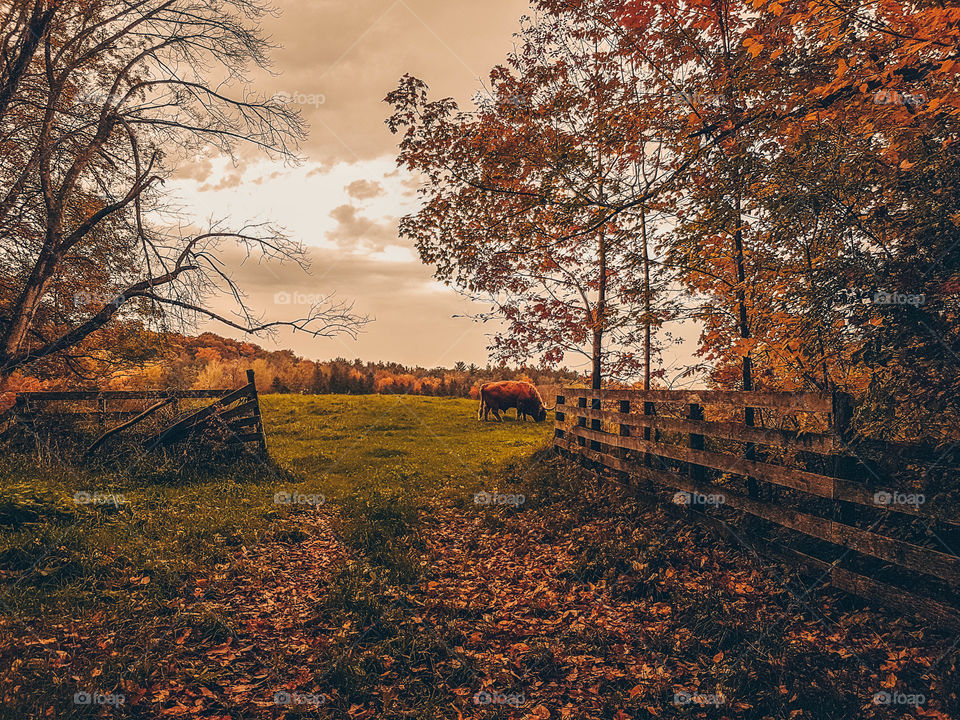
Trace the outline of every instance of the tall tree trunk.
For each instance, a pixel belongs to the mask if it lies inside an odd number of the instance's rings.
[[[745,294],[745,266],[743,249],[742,216],[742,208],[739,172],[734,179],[736,184],[735,201],[735,217],[736,227],[734,235],[734,242],[735,260],[738,284],[737,297],[739,320],[739,333],[741,338],[750,339],[750,329]],[[752,391],[752,364],[750,355],[747,351],[742,358],[742,390],[747,391]],[[749,477],[746,482],[749,496],[756,499],[760,497],[760,485],[756,479]],[[749,426],[755,426],[755,411],[753,407],[746,406],[744,410],[744,425]],[[747,442],[745,450],[745,458],[751,462],[756,458],[755,445]]]
[[[643,272],[644,318],[644,331],[643,390],[650,390],[651,370],[651,326],[652,322],[651,309],[650,264],[645,220],[646,210],[641,208],[641,229]]]
[[[598,300],[595,306],[593,321],[592,376],[592,389],[600,390],[602,383],[602,354],[603,328],[605,323],[606,307],[607,271],[607,247],[605,229],[601,227],[599,236],[598,247],[599,274],[598,283]]]
[[[831,386],[826,357],[826,352],[822,333],[822,329],[819,322],[815,325],[818,348],[820,355],[823,384],[822,391],[828,391]],[[815,276],[812,260],[810,245],[806,243],[804,250],[807,268],[807,277],[810,289],[814,288]],[[819,307],[820,303],[818,299],[814,304],[808,301],[808,305],[815,305]],[[814,231],[814,237],[811,242],[816,239],[816,225]]]
[[[750,339],[750,331],[745,296],[745,268],[743,246],[741,196],[738,188],[735,194],[735,216],[736,228],[734,234],[734,259],[736,268],[738,287],[736,294],[738,307],[739,323],[739,334],[742,339]],[[744,354],[742,365],[742,390],[747,391],[752,391],[751,360],[749,352]],[[752,409],[748,408],[750,412],[752,425]],[[735,181],[739,184],[739,178]]]

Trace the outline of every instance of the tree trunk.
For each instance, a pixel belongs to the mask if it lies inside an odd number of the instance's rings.
[[[641,229],[643,272],[644,318],[644,335],[643,384],[643,390],[650,390],[651,370],[651,298],[650,275],[650,265],[645,218],[645,208],[641,208]]]
[[[602,227],[599,235],[598,250],[599,270],[598,299],[594,311],[594,317],[592,359],[592,389],[599,390],[602,384],[602,353],[603,331],[605,320],[605,309],[607,282],[607,252],[605,231]]]
[[[739,333],[741,338],[746,339],[750,338],[749,320],[746,305],[745,292],[745,267],[743,249],[742,216],[742,209],[738,175],[736,179],[737,187],[735,197],[735,220],[737,224],[734,235],[735,260],[738,284],[737,295],[739,322]],[[747,391],[752,391],[752,365],[749,351],[743,355],[742,366],[742,390]],[[749,496],[756,499],[760,497],[760,486],[756,479],[749,477],[746,482]],[[755,412],[753,407],[744,407],[744,424],[751,427],[755,425]],[[754,443],[746,443],[745,458],[749,461],[754,461],[756,454],[756,449]]]
[[[741,338],[750,339],[750,331],[745,296],[745,269],[743,247],[741,200],[739,188],[735,196],[735,215],[736,227],[734,235],[734,259],[736,266],[738,288],[736,293],[738,306],[739,324],[739,333]],[[751,364],[751,359],[748,352],[743,356],[742,371],[742,382],[744,391],[752,391]],[[751,420],[748,424],[752,424],[752,408],[747,408],[750,412]]]

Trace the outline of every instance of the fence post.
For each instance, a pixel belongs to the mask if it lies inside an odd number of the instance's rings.
[[[577,415],[577,426],[586,428],[586,417],[582,415]],[[578,398],[578,408],[586,408],[586,396],[582,396]],[[578,445],[582,447],[586,445],[585,438],[578,436],[577,439]]]
[[[754,478],[748,475],[747,480],[747,488],[749,497],[753,499],[759,499],[760,495],[760,487],[759,482]],[[750,427],[755,426],[755,415],[753,407],[744,407],[744,425]],[[752,442],[747,442],[745,449],[745,459],[749,461],[754,461],[756,456],[756,445]]]
[[[567,404],[567,398],[562,395],[557,395],[556,410],[554,414],[553,429],[553,450],[563,456],[567,456],[567,451],[558,441],[563,439],[567,433],[564,429],[560,427],[560,423],[566,422],[567,416],[560,407]]]
[[[692,421],[702,421],[704,417],[704,413],[702,405],[695,403],[689,403],[688,419]],[[688,466],[690,478],[695,481],[702,481],[704,478],[705,468],[697,464],[690,462]],[[704,435],[695,433],[690,433],[689,438],[689,448],[693,450],[704,450]]]
[[[655,408],[654,403],[645,401],[643,404],[643,413],[645,417],[651,417],[655,415]],[[643,427],[643,438],[646,442],[650,442],[653,436],[652,429],[649,427]],[[653,457],[649,452],[645,452],[643,460],[645,467],[652,467],[653,463],[652,459]]]
[[[101,435],[104,431],[106,423],[107,401],[105,397],[101,395],[97,400],[98,418],[98,428]]]
[[[631,408],[630,400],[620,400],[618,409],[621,414],[629,415]],[[619,436],[624,437],[630,437],[630,428],[629,424],[619,423]],[[616,452],[617,457],[626,462],[629,461],[628,452],[625,448],[619,448]],[[621,476],[621,480],[626,484],[630,485],[630,474],[624,471]]]
[[[255,382],[255,372],[251,369],[247,369],[246,375],[251,392],[251,396],[254,402],[254,414],[257,420],[256,429],[259,435],[259,449],[263,455],[267,455],[267,448],[258,395]]]
[[[853,410],[853,400],[850,394],[838,391],[833,393],[831,416],[832,432],[841,445],[840,454],[834,456],[834,476],[840,478],[849,480],[855,477],[856,458],[849,455],[848,446],[853,436],[852,426]],[[839,522],[849,524],[854,521],[854,513],[851,505],[834,499],[835,507],[834,519]]]
[[[564,449],[558,445],[557,440],[563,439],[565,436],[565,431],[560,427],[560,423],[565,422],[566,418],[565,414],[560,407],[565,405],[565,396],[561,395],[557,395],[555,399],[555,418],[554,441],[554,447],[562,451]]]
[[[590,429],[598,432],[602,430],[601,420],[598,418],[591,418]],[[602,409],[602,399],[598,397],[591,400],[591,409],[598,411]],[[593,451],[601,451],[601,444],[597,441],[592,440],[590,446]]]

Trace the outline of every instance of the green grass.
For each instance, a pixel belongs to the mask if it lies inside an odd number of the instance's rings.
[[[836,652],[839,641],[801,612],[781,584],[756,571],[748,558],[695,525],[680,523],[619,488],[547,453],[552,424],[479,422],[470,400],[400,396],[271,396],[261,398],[271,461],[204,462],[198,454],[89,469],[37,462],[34,456],[0,458],[0,718],[79,717],[96,714],[70,702],[77,689],[133,692],[167,679],[217,690],[234,685],[245,669],[190,655],[233,640],[257,644],[265,638],[218,602],[224,592],[249,606],[271,589],[304,593],[303,626],[322,641],[302,663],[301,648],[265,644],[260,658],[285,680],[309,667],[311,688],[336,695],[335,703],[303,716],[340,719],[355,705],[382,708],[377,717],[419,720],[448,717],[453,706],[475,709],[464,695],[492,677],[502,690],[530,688],[530,695],[568,676],[582,657],[599,657],[619,672],[604,676],[601,702],[585,717],[610,719],[624,706],[639,720],[650,702],[667,710],[663,717],[720,717],[668,705],[676,686],[636,674],[632,656],[668,669],[682,687],[720,687],[757,705],[736,717],[791,717],[798,703],[813,717],[851,717],[877,687],[861,666]],[[515,611],[496,606],[460,607],[461,595],[433,597],[430,592],[487,557],[520,553],[525,575],[543,573],[522,599],[528,625],[543,614],[572,612],[581,621],[526,636],[520,657],[483,651],[503,639],[498,620]],[[911,648],[910,626],[894,624],[877,646],[874,616],[840,616],[846,627],[872,643],[867,670],[884,662],[886,646]],[[637,611],[636,639],[612,630],[583,597],[605,597],[623,613]],[[522,507],[474,507],[472,494],[481,490],[525,495]],[[324,496],[329,507],[312,517],[310,508],[274,503],[277,492]],[[903,687],[928,689],[920,661],[898,672]],[[124,503],[76,504],[78,490],[121,496]],[[113,717],[154,717],[159,705],[110,710]],[[556,607],[536,605],[542,588],[557,590]],[[275,619],[287,609],[284,600],[264,606]],[[569,553],[569,565],[549,570],[558,553]],[[956,679],[956,662],[945,671],[945,687]],[[256,690],[265,699],[277,686],[265,684]],[[392,701],[383,694],[385,678],[396,692]],[[643,701],[631,689],[643,679]],[[56,656],[62,640],[73,652]],[[238,718],[254,706],[238,704]],[[748,581],[757,590],[736,590]]]
[[[200,461],[162,463],[142,458],[131,465],[101,469],[65,467],[52,461],[39,464],[33,455],[0,459],[0,613],[30,618],[45,612],[90,611],[105,604],[124,604],[131,577],[151,577],[143,592],[155,603],[176,596],[188,576],[221,564],[240,545],[254,543],[280,531],[287,507],[273,503],[277,491],[323,495],[328,503],[345,504],[348,538],[363,549],[375,550],[420,508],[450,496],[461,499],[490,485],[499,464],[525,456],[549,439],[549,423],[479,423],[474,401],[458,399],[402,396],[310,396],[270,395],[261,398],[272,462],[246,461],[206,468]],[[105,504],[75,504],[75,492],[100,492],[109,499]],[[372,514],[370,497],[380,514]]]
[[[315,491],[335,500],[370,478],[416,478],[409,490],[422,493],[425,500],[430,494],[460,495],[484,488],[490,471],[507,461],[521,458],[547,443],[552,433],[551,423],[517,422],[511,418],[502,423],[477,421],[477,401],[463,399],[408,396],[271,396],[262,397],[270,453],[279,466],[303,477],[302,491]]]

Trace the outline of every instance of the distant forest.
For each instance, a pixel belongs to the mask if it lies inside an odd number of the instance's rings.
[[[541,386],[584,381],[584,376],[569,369],[547,370],[523,366],[490,365],[482,366],[458,362],[451,368],[410,367],[394,362],[369,362],[339,358],[323,361],[304,359],[287,350],[269,351],[255,344],[227,338],[211,333],[195,336],[168,334],[155,337],[154,352],[133,369],[127,366],[106,376],[89,377],[86,381],[72,373],[44,380],[17,374],[10,377],[3,388],[3,400],[10,402],[16,391],[71,388],[76,389],[86,385],[111,389],[165,388],[211,388],[239,386],[244,383],[246,370],[254,369],[259,392],[270,393],[410,394],[438,396],[475,397],[480,385],[491,380],[504,379],[526,380]]]

